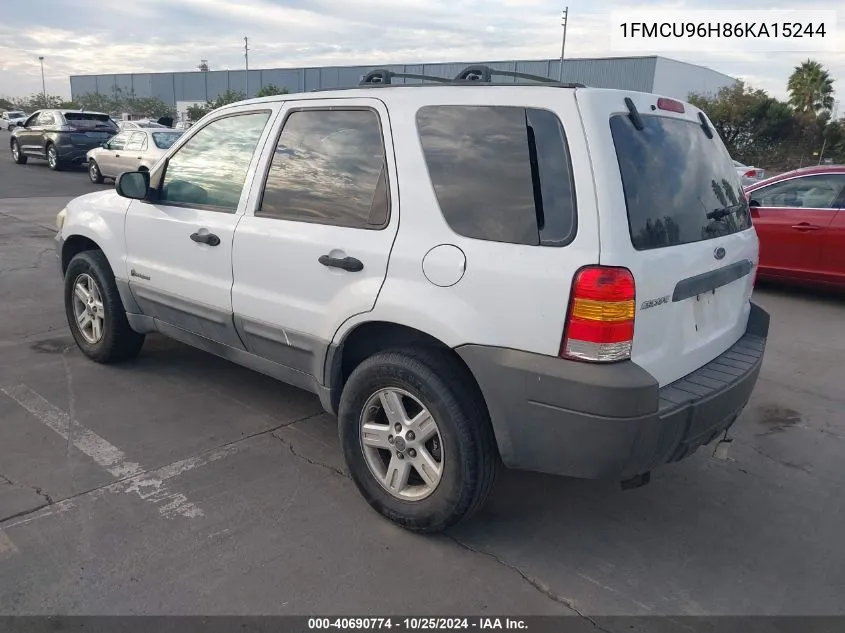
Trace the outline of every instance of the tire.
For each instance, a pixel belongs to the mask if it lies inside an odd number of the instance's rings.
[[[95,160],[91,159],[89,162],[88,171],[89,177],[92,183],[97,184],[103,184],[104,178],[100,170],[98,165]]]
[[[445,352],[425,348],[411,348],[382,352],[363,361],[351,374],[342,392],[338,415],[341,446],[353,481],[364,498],[377,512],[406,529],[422,533],[437,533],[471,517],[485,502],[492,488],[500,461],[486,407],[480,392],[468,370]],[[384,392],[399,394],[408,419],[415,416],[414,403],[424,406],[434,419],[440,446],[426,444],[426,456],[439,458],[439,482],[421,498],[402,498],[395,492],[390,492],[382,482],[389,480],[395,463],[400,469],[406,461],[414,464],[406,481],[417,479],[425,485],[421,471],[415,466],[422,461],[423,452],[420,443],[407,442],[416,438],[404,433],[402,448],[406,457],[394,462],[394,456],[398,458],[399,435],[384,439],[383,429],[396,428],[386,423],[384,409],[377,404]],[[377,442],[389,441],[390,449],[367,447],[361,430],[366,419],[369,429],[379,428]],[[409,484],[404,494],[411,496],[419,494]],[[374,450],[378,451],[379,461],[373,459]],[[419,447],[418,454],[411,449],[411,445]]]
[[[16,139],[12,139],[10,147],[12,153],[13,161],[17,164],[23,165],[27,163],[28,157],[21,152],[19,145]]]
[[[57,151],[55,147],[52,143],[48,143],[46,147],[46,154],[48,165],[52,171],[61,171],[62,167],[61,163],[59,159]]]
[[[114,278],[112,270],[104,254],[100,250],[83,251],[73,257],[68,266],[64,281],[65,285],[64,296],[66,316],[73,337],[82,353],[90,359],[100,363],[116,363],[134,358],[140,352],[145,337],[131,329]],[[89,332],[87,327],[83,328],[78,319],[80,300],[75,289],[78,283],[85,284],[96,305],[98,295],[100,305],[95,306],[102,315],[102,324],[98,338],[95,331]],[[90,310],[86,316],[92,316]]]

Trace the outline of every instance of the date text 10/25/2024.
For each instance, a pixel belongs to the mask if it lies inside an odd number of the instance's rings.
[[[399,618],[383,617],[352,617],[348,618],[308,618],[308,630],[397,630],[401,631],[421,630],[436,631],[459,630],[527,630],[527,625],[524,619],[505,617],[481,617],[469,618],[453,617],[449,618],[435,617],[403,617]]]

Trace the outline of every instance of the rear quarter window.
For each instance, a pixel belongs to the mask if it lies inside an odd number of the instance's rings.
[[[644,130],[637,130],[627,115],[614,115],[609,121],[622,181],[632,244],[638,251],[691,243],[739,232],[752,226],[747,202],[733,161],[717,138],[709,139],[697,123],[677,118],[642,115]]]
[[[556,115],[546,110],[503,106],[450,106],[425,106],[417,112],[417,126],[429,175],[444,218],[452,230],[466,237],[514,244],[560,246],[571,242],[576,232],[576,204],[571,165],[564,129]]]

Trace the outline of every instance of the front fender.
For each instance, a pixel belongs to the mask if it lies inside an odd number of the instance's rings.
[[[102,191],[76,198],[67,205],[65,220],[60,232],[65,247],[74,236],[80,236],[92,241],[103,251],[117,279],[127,279],[124,231],[125,216],[131,201],[120,197],[113,191]]]

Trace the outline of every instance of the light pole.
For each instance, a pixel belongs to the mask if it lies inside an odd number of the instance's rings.
[[[246,92],[245,97],[249,99],[249,88],[248,90],[249,82],[248,72],[249,74],[248,53],[249,50],[248,45],[248,37],[244,37],[245,64],[245,69],[246,73],[245,76],[245,82]]]
[[[42,92],[44,103],[44,107],[47,107],[47,103],[46,88],[44,73],[44,66],[43,62],[44,60],[44,56],[39,56],[38,60],[39,58],[41,68],[42,88]]]
[[[565,47],[567,26],[568,10],[568,6],[563,10],[562,20],[562,24],[563,30],[561,50],[560,60],[559,77],[559,81],[562,81],[562,76],[564,55]]]

